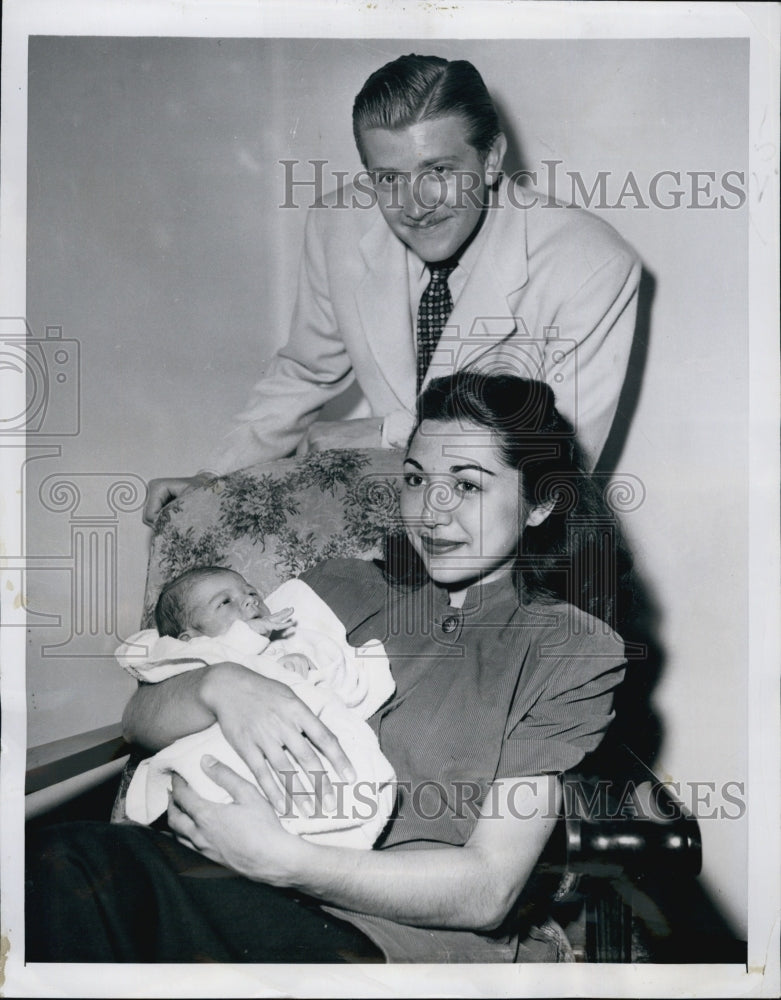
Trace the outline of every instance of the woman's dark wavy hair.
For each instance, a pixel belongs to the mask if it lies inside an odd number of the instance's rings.
[[[398,129],[423,121],[453,115],[460,115],[466,124],[468,142],[484,160],[501,129],[496,109],[480,74],[472,64],[465,60],[449,61],[440,57],[411,54],[402,56],[378,69],[367,80],[355,100],[353,108],[353,133],[358,150],[365,165],[361,136],[364,130],[373,128]]]
[[[525,505],[552,504],[551,512],[539,526],[527,526],[522,536],[513,577],[521,604],[536,600],[564,600],[619,629],[632,612],[631,560],[617,520],[596,480],[585,471],[584,459],[571,423],[556,410],[554,393],[547,384],[507,374],[491,374],[468,370],[432,380],[418,399],[418,416],[410,444],[423,421],[462,423],[467,437],[480,427],[492,432],[496,446],[508,466],[519,469]],[[419,587],[426,580],[426,570],[404,534],[388,537],[386,552],[386,575],[396,584]]]

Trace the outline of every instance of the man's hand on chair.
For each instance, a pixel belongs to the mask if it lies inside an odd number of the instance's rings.
[[[211,473],[200,473],[195,476],[187,478],[161,478],[149,480],[147,491],[147,496],[143,514],[143,522],[152,528],[161,511],[166,505],[178,497],[191,490],[202,486],[216,477]]]

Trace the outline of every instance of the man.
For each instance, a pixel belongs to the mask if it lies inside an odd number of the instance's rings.
[[[412,55],[388,63],[370,76],[353,105],[353,130],[362,161],[372,181],[342,191],[340,203],[354,206],[346,210],[323,205],[310,210],[290,336],[208,466],[210,471],[189,479],[151,481],[144,520],[151,524],[164,503],[212,476],[295,452],[343,447],[402,447],[411,428],[416,394],[431,377],[469,366],[545,379],[555,391],[559,410],[572,420],[591,463],[595,464],[610,429],[625,374],[634,328],[640,265],[634,252],[609,225],[584,212],[543,198],[501,175],[507,143],[481,74],[468,62]],[[357,380],[364,399],[351,420],[317,421],[321,408]]]

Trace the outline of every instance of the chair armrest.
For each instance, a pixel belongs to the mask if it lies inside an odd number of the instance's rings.
[[[131,749],[123,738],[120,722],[28,749],[25,788],[25,815],[28,820],[52,809],[94,787],[113,775],[120,773]]]
[[[27,795],[124,757],[129,754],[129,745],[123,740],[121,723],[100,728],[28,749],[25,789]]]
[[[669,876],[696,876],[701,871],[702,845],[698,821],[679,804],[664,786],[647,781],[614,782],[587,780],[577,775],[564,775],[562,779],[566,838],[567,868],[571,871],[594,876],[613,877],[622,873],[641,875],[653,871],[662,871]]]

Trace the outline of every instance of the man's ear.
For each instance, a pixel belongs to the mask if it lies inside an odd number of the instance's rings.
[[[487,185],[492,186],[498,181],[500,176],[503,162],[507,149],[507,140],[504,133],[500,132],[496,137],[486,157],[484,165],[484,180]]]
[[[551,500],[541,504],[537,505],[530,510],[526,520],[526,527],[533,527],[538,526],[543,523],[552,512],[555,506],[555,500]]]

